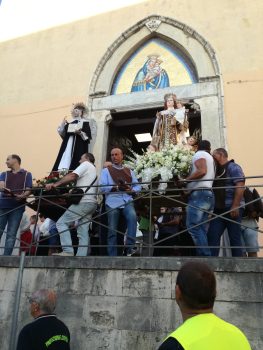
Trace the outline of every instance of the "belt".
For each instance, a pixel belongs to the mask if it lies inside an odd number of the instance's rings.
[[[208,191],[213,192],[213,190],[209,188],[201,188],[199,189],[195,189],[190,192],[191,193],[193,193],[195,191],[200,191],[198,192],[203,191]]]

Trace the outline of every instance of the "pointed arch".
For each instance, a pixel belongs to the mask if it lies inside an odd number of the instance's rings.
[[[206,79],[220,76],[220,71],[215,52],[210,43],[205,40],[205,38],[189,26],[172,18],[155,15],[151,15],[140,21],[128,29],[119,36],[108,49],[100,61],[95,71],[90,85],[89,94],[91,97],[94,95],[106,96],[110,94],[113,82],[117,72],[131,53],[149,39],[159,37],[184,50],[195,66],[198,77],[198,83]]]
[[[111,94],[115,95],[116,94],[150,90],[173,86],[185,85],[194,83],[198,81],[197,73],[193,62],[187,53],[178,46],[172,45],[167,41],[160,37],[156,36],[147,40],[133,52],[131,54],[121,67],[114,78],[113,84],[111,90]]]
[[[192,28],[187,25],[172,18],[156,15],[151,15],[138,22],[120,35],[106,51],[96,68],[90,84],[88,100],[90,118],[97,122],[98,134],[102,136],[96,139],[94,151],[99,162],[103,162],[106,157],[106,152],[109,129],[109,125],[112,119],[111,112],[130,112],[136,110],[151,109],[162,105],[164,93],[175,93],[181,100],[194,102],[199,105],[201,112],[201,119],[202,135],[204,139],[210,139],[213,148],[226,147],[225,136],[224,101],[220,69],[214,49],[206,39]],[[180,85],[165,87],[161,90],[157,89],[153,90],[112,94],[112,86],[120,70],[131,55],[148,41],[154,39],[160,39],[179,50],[191,67],[194,78],[192,82]]]

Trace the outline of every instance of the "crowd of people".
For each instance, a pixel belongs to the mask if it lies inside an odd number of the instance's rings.
[[[160,207],[159,214],[151,217],[146,205],[135,205],[134,197],[139,195],[142,189],[134,172],[123,164],[124,156],[122,149],[118,147],[111,149],[110,162],[106,162],[101,174],[97,173],[94,156],[88,151],[91,135],[89,123],[85,118],[86,106],[81,103],[75,104],[72,110],[72,120],[68,122],[65,117],[57,131],[63,140],[52,171],[59,171],[74,168],[58,181],[44,185],[46,193],[74,183],[76,188],[81,188],[78,198],[56,221],[41,214],[39,220],[44,223],[39,229],[37,216],[31,216],[31,224],[21,231],[20,239],[20,250],[32,255],[86,256],[90,254],[102,254],[110,256],[125,255],[129,256],[138,254],[143,256],[178,255],[219,256],[221,238],[226,228],[233,256],[258,256],[257,221],[262,212],[262,206],[257,210],[249,210],[244,201],[245,177],[241,167],[232,160],[228,160],[228,152],[223,148],[216,149],[211,153],[210,141],[204,140],[197,142],[195,137],[189,135],[189,125],[186,111],[182,103],[177,101],[175,95],[169,93],[165,98],[164,110],[157,113],[152,140],[148,148],[148,152],[154,152],[173,144],[179,144],[194,151],[190,174],[185,178],[178,181],[177,185],[187,197],[185,207]],[[1,173],[0,178],[1,195],[0,200],[0,239],[6,233],[4,255],[11,255],[16,241],[17,234],[26,206],[26,199],[32,192],[32,174],[21,168],[21,158],[14,154],[7,157],[6,165],[10,170]],[[90,241],[102,247],[102,249],[89,249]],[[98,192],[102,195],[103,199],[98,208]],[[196,249],[184,249],[189,245]]]
[[[122,149],[118,147],[111,149],[110,162],[106,163],[100,174],[97,173],[94,155],[87,150],[91,137],[88,121],[82,120],[85,108],[82,104],[75,105],[72,112],[73,122],[64,120],[58,131],[63,140],[53,171],[59,171],[63,169],[74,169],[57,181],[44,185],[46,194],[74,183],[71,193],[73,199],[71,204],[57,220],[48,217],[42,213],[37,217],[35,213],[28,220],[25,211],[28,197],[34,193],[32,186],[32,174],[21,167],[21,159],[17,154],[8,155],[6,163],[9,170],[0,174],[0,239],[5,232],[4,256],[12,254],[16,241],[21,241],[18,250],[30,255],[86,256],[90,254],[102,254],[110,256],[125,255],[159,256],[178,255],[218,256],[222,234],[227,229],[233,257],[257,255],[258,249],[256,220],[262,213],[262,202],[254,200],[255,196],[245,185],[245,177],[241,167],[228,157],[227,151],[223,148],[217,148],[211,153],[210,141],[204,140],[198,141],[192,136],[188,135],[188,122],[185,116],[179,121],[177,109],[182,113],[183,105],[176,105],[175,96],[165,96],[165,111],[157,114],[152,143],[149,147],[149,152],[155,152],[168,145],[180,143],[194,151],[190,173],[186,178],[178,180],[177,185],[187,197],[186,205],[177,207],[160,206],[158,215],[151,216],[148,206],[142,202],[135,206],[134,198],[142,193],[142,188],[134,172],[123,164],[124,156]],[[214,274],[208,266],[201,262],[194,262],[184,265],[177,275],[175,296],[183,318],[183,324],[163,340],[158,350],[198,348],[216,348],[249,350],[250,346],[244,334],[237,328],[214,315],[213,308],[216,295],[216,283]],[[39,348],[70,349],[70,332],[66,325],[55,316],[56,294],[53,290],[40,290],[33,293],[29,299],[30,311],[34,321],[23,328],[19,334],[17,346],[18,350]],[[101,249],[94,249],[90,243],[97,236],[97,244]],[[98,192],[103,199],[98,207]],[[142,237],[142,246],[135,245]],[[257,208],[250,205],[254,202],[258,204]]]

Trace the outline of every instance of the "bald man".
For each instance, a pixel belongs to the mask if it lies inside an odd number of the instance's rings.
[[[115,148],[111,150],[111,160],[112,164],[103,169],[100,178],[101,191],[107,196],[105,201],[108,220],[108,256],[117,256],[117,231],[120,214],[124,217],[127,225],[126,256],[131,256],[135,242],[137,226],[137,216],[134,207],[132,193],[135,193],[141,190],[141,186],[139,184],[134,172],[123,165],[123,151],[119,148]]]

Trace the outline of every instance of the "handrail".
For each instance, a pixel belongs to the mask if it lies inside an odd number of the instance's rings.
[[[151,188],[148,190],[142,189],[137,197],[133,199],[133,203],[141,199],[146,199],[150,201],[149,212],[149,217],[152,217],[152,212],[153,196],[162,198],[175,204],[174,206],[190,206],[187,202],[174,197],[170,197],[169,194],[172,191],[179,194],[186,189],[177,187],[167,188],[165,194],[160,194],[157,189],[152,188],[154,184],[167,183],[167,181],[153,181],[149,182],[142,182],[139,184],[147,184]],[[43,201],[61,209],[73,211],[58,203],[54,203],[50,199],[59,197],[63,197],[63,195],[51,194],[43,194],[45,187],[36,187],[32,188],[32,193],[36,191],[41,193],[35,196],[30,195],[28,199],[32,201],[38,200],[37,215],[39,213],[41,205],[41,201]],[[154,243],[152,235],[150,235],[150,243],[142,242],[142,247],[148,248],[149,255],[152,248],[153,248],[158,244],[158,248],[163,248],[159,244],[179,235],[185,233],[188,229],[184,229]],[[224,215],[228,214],[232,211],[230,210],[220,214],[209,213],[211,217],[201,223],[200,223],[192,227],[197,227],[205,223],[209,223],[216,218],[221,217],[225,220],[231,222],[236,222],[229,218],[224,217]],[[82,223],[83,224],[92,222],[101,226],[101,227],[108,228],[108,226],[103,224],[99,220],[101,216],[106,215],[111,210],[108,210]],[[31,242],[30,244],[24,243],[30,252],[32,247],[34,247],[39,243],[47,239],[46,237],[36,242]],[[241,188],[250,187],[259,188],[263,187],[263,184],[238,186]],[[237,186],[222,186],[220,187],[216,187],[216,189],[233,188],[237,188]],[[262,195],[260,198],[251,201],[245,204],[245,206],[263,199]],[[99,189],[102,187],[109,187],[110,185],[106,186],[100,185],[94,185],[90,186]],[[249,176],[245,179],[263,178],[263,176]],[[24,206],[24,203],[6,213],[9,213]],[[192,205],[190,207],[206,212],[208,212],[200,208]],[[152,232],[152,219],[149,222],[150,225],[149,232]],[[92,245],[95,247],[107,247],[107,245]],[[116,230],[117,234],[125,235],[122,231]],[[84,193],[84,196],[94,195],[94,193]],[[195,246],[192,247],[188,246],[180,246],[181,249],[182,247],[189,248],[195,248]],[[242,227],[254,229],[240,223]],[[57,233],[50,236],[52,237],[60,234],[64,232]],[[35,224],[33,234],[35,233],[37,224]],[[260,233],[263,233],[263,230],[255,229]],[[168,181],[168,183],[174,184],[174,181]],[[64,189],[67,187],[61,187],[57,189]],[[225,248],[231,248],[231,246],[225,246]],[[241,204],[238,208],[244,207]],[[71,196],[78,196],[76,195],[68,194]],[[31,202],[26,202],[27,206]],[[163,246],[166,248],[171,248],[168,246]],[[99,192],[99,194],[104,194],[106,193]],[[234,179],[232,178],[223,178],[226,179]],[[87,186],[80,186],[84,188]],[[263,247],[259,246],[261,250]],[[93,247],[90,244],[89,247]],[[207,181],[212,181],[208,179]],[[201,188],[195,190],[200,190]],[[128,185],[134,184],[132,183]]]

